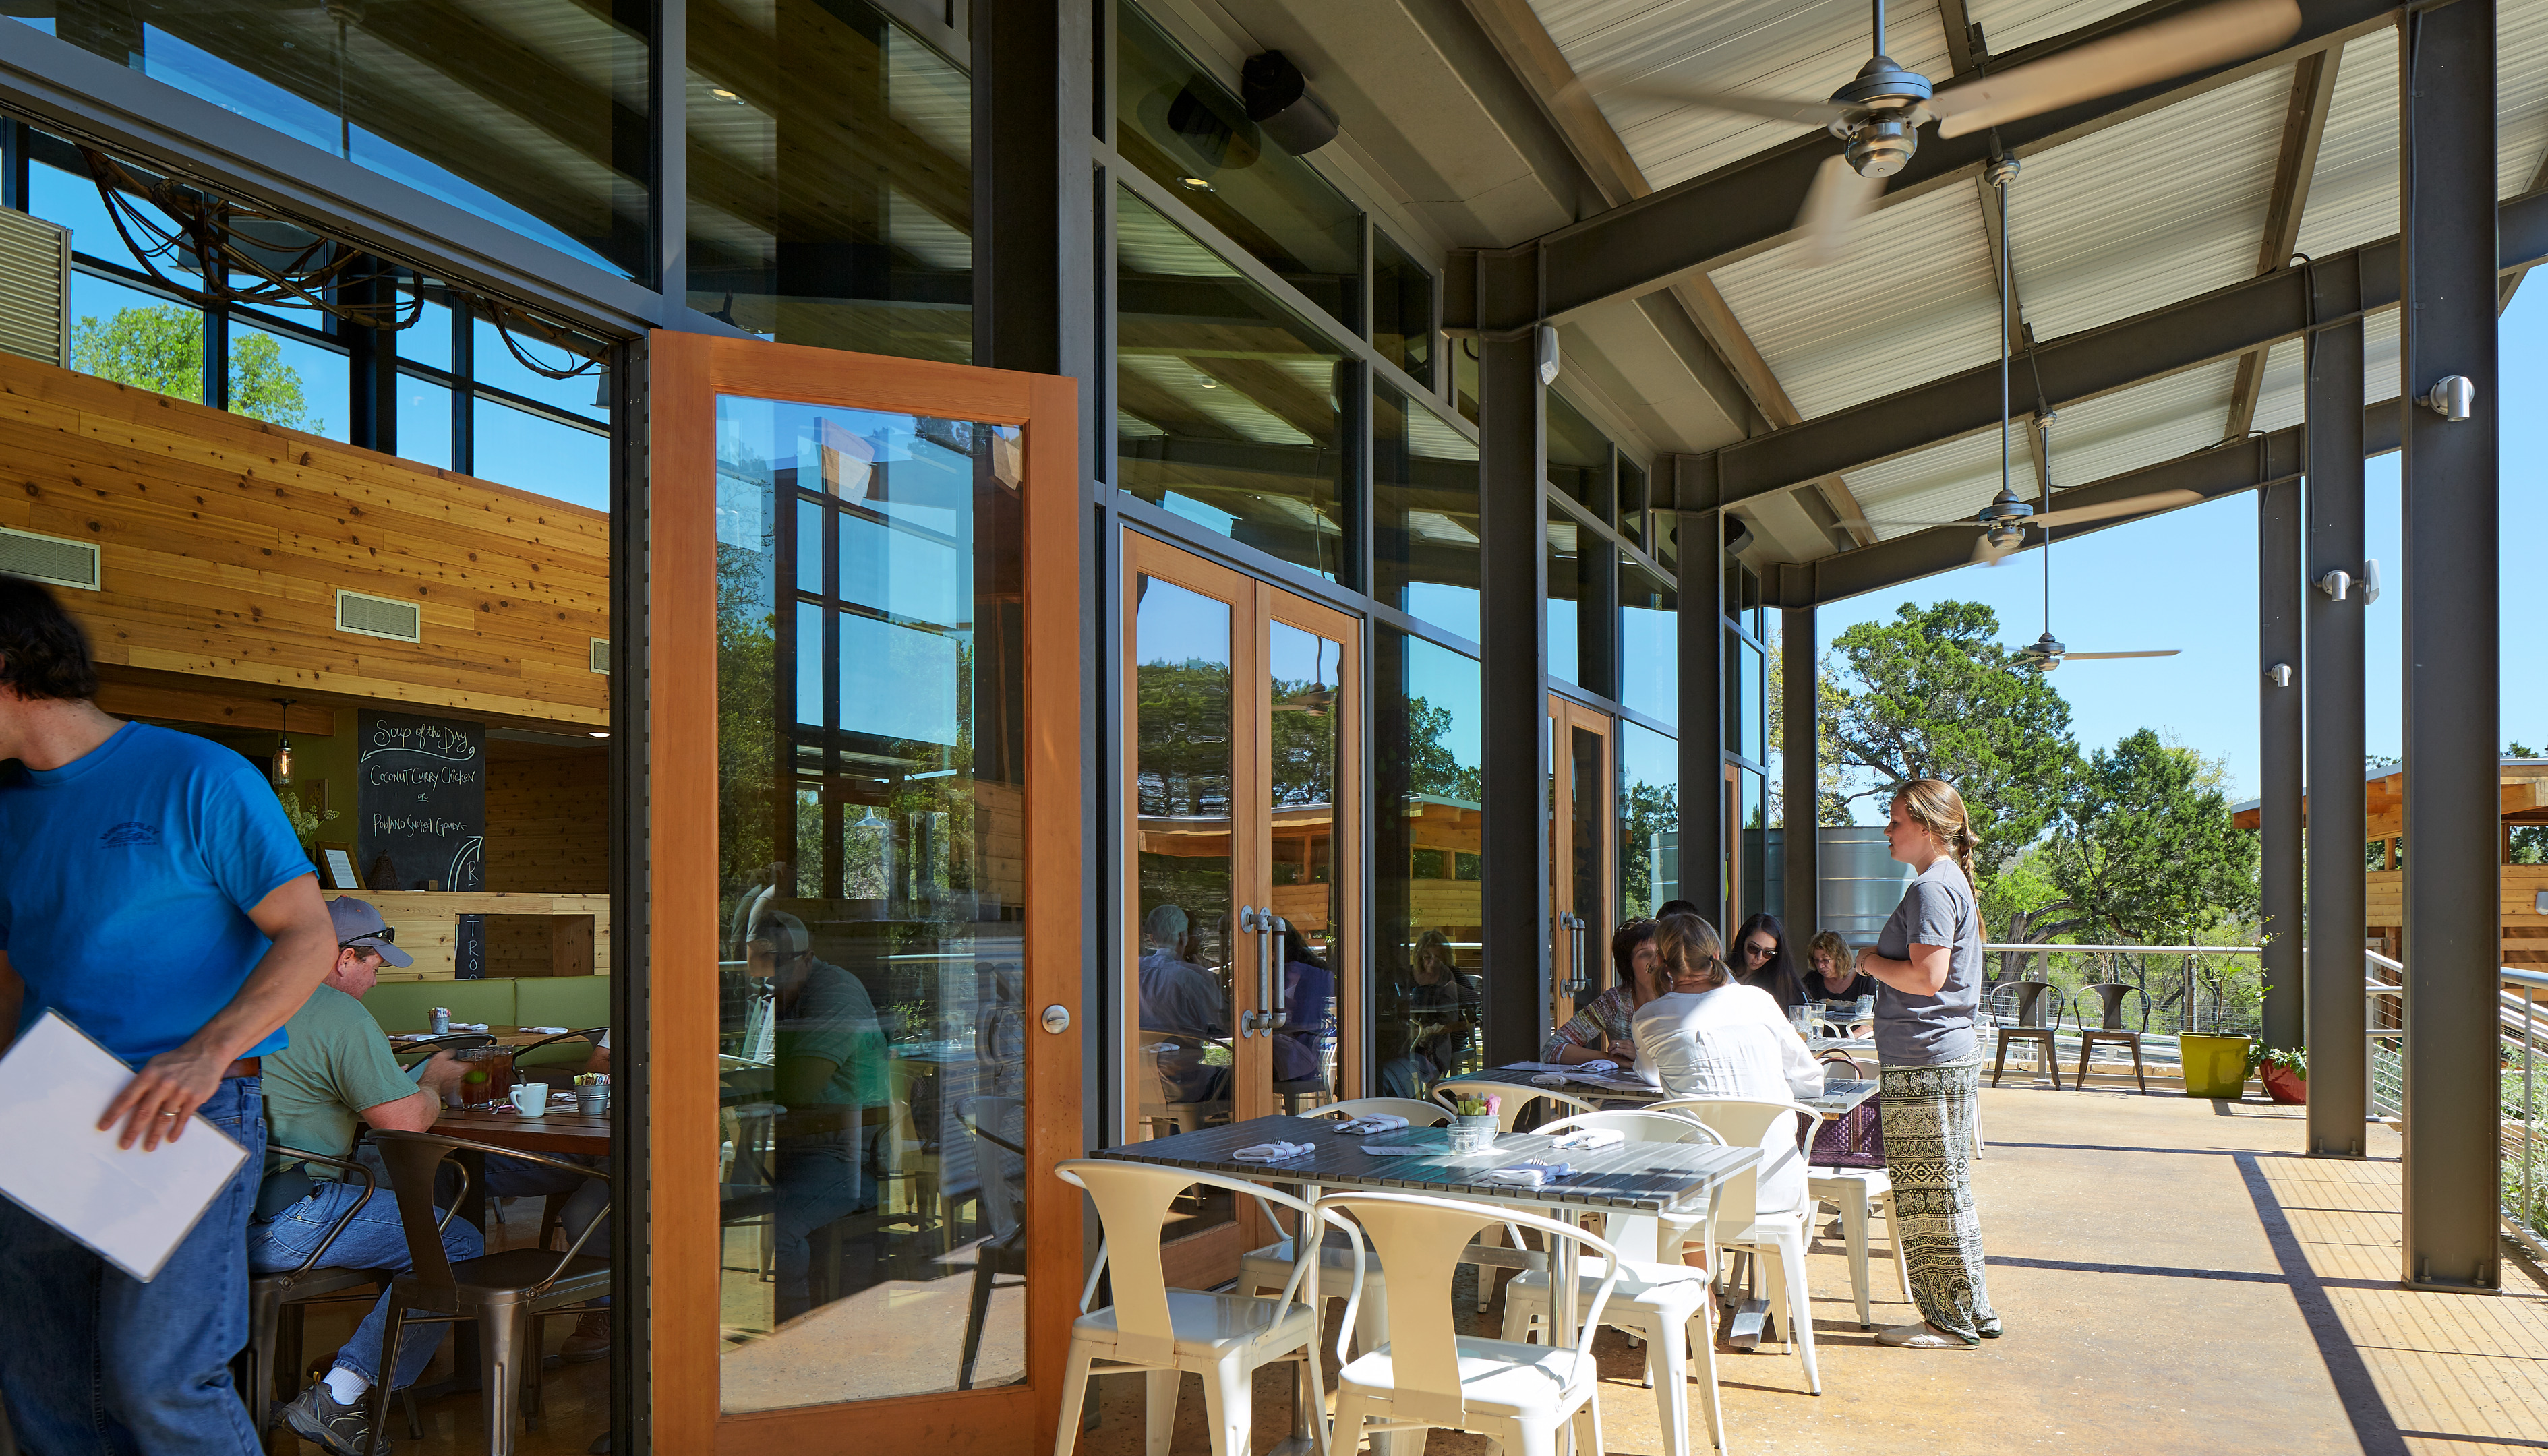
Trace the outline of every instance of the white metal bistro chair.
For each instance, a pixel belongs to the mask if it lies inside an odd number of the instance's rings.
[[[1881,1214],[1885,1220],[1904,1302],[1912,1300],[1889,1171],[1882,1167],[1811,1167],[1809,1138],[1807,1189],[1819,1203],[1831,1206],[1839,1214],[1844,1245],[1850,1259],[1853,1288],[1861,1328],[1871,1328],[1869,1231],[1870,1214]],[[1854,1058],[1828,1051],[1821,1059],[1828,1066],[1846,1066],[1854,1079],[1864,1076]]]
[[[1443,1428],[1480,1433],[1498,1442],[1508,1456],[1554,1456],[1559,1430],[1574,1421],[1582,1452],[1602,1452],[1592,1339],[1620,1275],[1620,1258],[1610,1242],[1556,1220],[1480,1203],[1410,1194],[1341,1193],[1320,1199],[1320,1212],[1349,1216],[1358,1250],[1366,1240],[1392,1270],[1403,1297],[1393,1310],[1389,1343],[1356,1357],[1339,1371],[1334,1412],[1336,1447],[1346,1454],[1369,1433]],[[1537,1231],[1554,1260],[1566,1245],[1603,1261],[1573,1348],[1457,1335],[1450,1297],[1455,1271],[1474,1235],[1500,1223]]]
[[[1384,1269],[1378,1258],[1366,1259],[1359,1279],[1363,1300],[1354,1323],[1343,1333],[1348,1355],[1375,1348],[1386,1339],[1388,1313]],[[1434,1103],[1393,1098],[1367,1098],[1322,1105],[1308,1116],[1338,1121],[1378,1115],[1407,1117],[1410,1128],[1433,1128],[1445,1123],[1451,1114]],[[1284,1287],[1297,1261],[1296,1234],[1286,1233],[1276,1241],[1243,1254],[1237,1286],[1240,1294],[1260,1294]],[[1353,1251],[1340,1235],[1328,1237],[1319,1251],[1316,1304],[1330,1299],[1351,1299],[1357,1287]],[[1284,1227],[1272,1206],[1260,1202],[1268,1222],[1280,1233]],[[1370,1140],[1386,1142],[1391,1134],[1370,1135]]]
[[[1258,1368],[1282,1360],[1303,1365],[1295,1392],[1320,1456],[1328,1450],[1318,1362],[1320,1310],[1316,1298],[1298,1299],[1314,1258],[1304,1257],[1277,1298],[1167,1288],[1160,1253],[1160,1235],[1171,1202],[1190,1186],[1203,1185],[1287,1207],[1312,1225],[1317,1213],[1302,1199],[1237,1178],[1109,1159],[1076,1159],[1055,1165],[1056,1175],[1086,1191],[1098,1212],[1105,1236],[1088,1280],[1067,1349],[1053,1456],[1070,1456],[1078,1434],[1088,1382],[1095,1362],[1146,1372],[1146,1456],[1167,1456],[1183,1373],[1202,1375],[1213,1456],[1251,1456],[1253,1375]],[[1100,1277],[1110,1272],[1113,1305],[1090,1310]]]
[[[1648,1385],[1654,1388],[1668,1456],[1688,1456],[1690,1437],[1686,1384],[1691,1348],[1699,1352],[1709,1438],[1715,1448],[1725,1447],[1710,1301],[1716,1259],[1700,1227],[1702,1257],[1697,1265],[1688,1264],[1682,1240],[1687,1226],[1674,1226],[1669,1235],[1658,1217],[1605,1215],[1604,1235],[1623,1253],[1617,1287],[1600,1316],[1600,1322],[1633,1333],[1646,1343]],[[1633,1142],[1723,1144],[1724,1138],[1701,1123],[1680,1114],[1633,1110],[1584,1114],[1538,1130],[1552,1137],[1583,1130],[1614,1130]],[[1507,1340],[1523,1340],[1547,1320],[1552,1276],[1535,1271],[1516,1276],[1505,1288],[1502,1334]]]
[[[1760,1187],[1787,1166],[1799,1166],[1804,1155],[1797,1135],[1800,1127],[1819,1124],[1819,1114],[1802,1104],[1786,1101],[1717,1098],[1684,1098],[1656,1103],[1647,1110],[1684,1112],[1697,1118],[1732,1145],[1755,1145],[1763,1149],[1762,1161],[1729,1180],[1717,1213],[1713,1242],[1724,1251],[1752,1254],[1762,1258],[1771,1315],[1799,1357],[1811,1393],[1821,1395],[1805,1261],[1816,1199],[1803,1189],[1793,1207],[1767,1207]]]
[[[1594,1112],[1596,1108],[1584,1098],[1543,1086],[1472,1076],[1449,1078],[1435,1085],[1431,1093],[1437,1104],[1450,1111],[1457,1112],[1451,1098],[1458,1094],[1501,1099],[1497,1114],[1499,1135],[1514,1133],[1521,1117],[1533,1104],[1544,1100],[1559,1110],[1558,1116]],[[1477,1275],[1476,1311],[1487,1311],[1495,1296],[1501,1265],[1482,1264]],[[1517,1228],[1489,1229],[1478,1241],[1482,1246],[1495,1247],[1508,1236],[1517,1250],[1521,1245]]]

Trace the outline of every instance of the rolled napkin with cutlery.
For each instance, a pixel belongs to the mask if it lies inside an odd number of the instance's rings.
[[[1409,1156],[1431,1152],[1439,1152],[1440,1148],[1430,1148],[1414,1145],[1371,1143],[1364,1143],[1361,1149],[1365,1154],[1377,1156]]]
[[[1277,1141],[1257,1144],[1235,1150],[1231,1155],[1237,1161],[1267,1163],[1285,1160],[1316,1152],[1315,1143]]]
[[[1620,1131],[1601,1129],[1584,1129],[1557,1137],[1551,1142],[1551,1148],[1575,1150],[1590,1150],[1603,1148],[1624,1143],[1624,1136]]]
[[[1585,1074],[1599,1074],[1617,1071],[1619,1065],[1615,1060],[1597,1058],[1579,1064],[1578,1069]]]
[[[1401,1116],[1386,1114],[1373,1114],[1353,1119],[1338,1125],[1336,1131],[1341,1134],[1352,1135],[1363,1135],[1391,1132],[1409,1127],[1409,1120]]]
[[[569,1029],[565,1027],[526,1026],[518,1029],[523,1033],[538,1035],[557,1035],[566,1033]]]
[[[1570,1165],[1562,1162],[1546,1162],[1533,1160],[1517,1163],[1486,1171],[1480,1180],[1505,1186],[1537,1188],[1566,1177],[1571,1171]]]

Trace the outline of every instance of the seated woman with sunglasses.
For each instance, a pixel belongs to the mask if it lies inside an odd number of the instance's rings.
[[[1660,970],[1654,944],[1656,921],[1641,919],[1622,924],[1610,943],[1616,984],[1583,1006],[1544,1047],[1541,1061],[1570,1065],[1604,1059],[1628,1066],[1637,1056],[1630,1023],[1637,1010],[1670,990],[1670,983]]]

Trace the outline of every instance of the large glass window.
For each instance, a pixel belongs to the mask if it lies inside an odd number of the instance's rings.
[[[1432,275],[1384,232],[1375,228],[1372,240],[1373,262],[1372,342],[1384,358],[1419,382],[1431,386],[1434,381],[1435,318]]]
[[[45,19],[25,21],[70,44],[600,267],[633,277],[642,271],[648,247],[648,5],[552,0],[468,5],[448,0],[370,0],[363,4],[315,4],[292,0],[136,5],[126,0],[57,0]]]
[[[1250,253],[1339,321],[1359,330],[1360,212],[1303,160],[1286,151],[1248,120],[1240,100],[1195,63],[1134,5],[1117,5],[1117,146],[1123,156],[1159,184],[1174,190],[1222,234]]]
[[[1484,1004],[1481,939],[1481,679],[1475,659],[1384,626],[1375,632],[1375,867],[1378,962],[1373,1027],[1378,1095],[1417,1097],[1441,1075],[1480,1068]]]
[[[1622,553],[1618,570],[1619,633],[1619,700],[1624,707],[1667,723],[1677,723],[1678,665],[1677,596],[1675,587]]]
[[[1767,848],[1768,832],[1765,775],[1745,769],[1736,773],[1738,796],[1736,806],[1739,835],[1736,848],[1740,859],[1740,893],[1735,922],[1756,913],[1781,913],[1768,903]]]
[[[1765,673],[1762,649],[1730,630],[1725,633],[1727,660],[1726,689],[1727,695],[1726,749],[1756,763],[1766,763],[1767,754],[1763,688]]]
[[[1633,722],[1622,721],[1619,726],[1620,919],[1651,917],[1662,904],[1681,895],[1679,864],[1679,746],[1675,740]]]
[[[1345,401],[1360,394],[1355,368],[1318,333],[1130,191],[1118,191],[1118,485],[1145,500],[1330,580],[1346,580],[1346,492],[1353,475],[1344,436]]]
[[[1603,433],[1560,395],[1553,391],[1546,394],[1546,476],[1550,484],[1606,522],[1611,520],[1615,506],[1611,444]]]
[[[965,70],[861,0],[692,0],[687,7],[688,290],[691,307],[776,341],[960,362],[971,358],[971,85]]]
[[[1023,721],[1020,499],[994,458],[1015,431],[965,422],[721,396],[717,408],[721,1125],[719,1157],[722,1409],[761,1410],[1007,1383],[1024,1379]]]
[[[1427,409],[1388,385],[1374,385],[1374,594],[1384,601],[1473,641],[1479,637],[1479,456],[1476,444]]]
[[[1583,591],[1585,538],[1591,536],[1571,514],[1551,504],[1548,508],[1546,547],[1546,630],[1549,678],[1597,689],[1599,684],[1585,682],[1583,655]]]

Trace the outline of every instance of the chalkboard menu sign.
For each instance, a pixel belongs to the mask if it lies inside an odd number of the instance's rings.
[[[486,728],[480,723],[368,711],[360,716],[357,850],[373,890],[483,891],[486,815]],[[483,978],[486,962],[482,917],[460,916],[455,946],[457,978]]]

